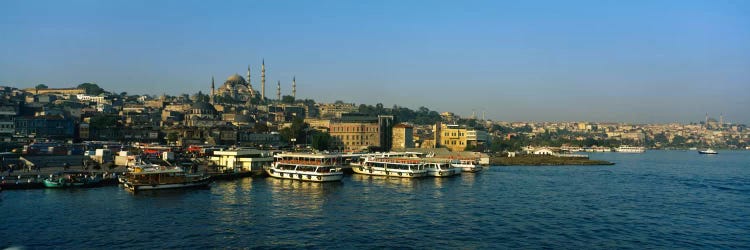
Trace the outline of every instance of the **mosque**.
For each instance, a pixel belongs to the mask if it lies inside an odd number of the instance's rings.
[[[215,97],[221,97],[224,101],[228,98],[237,102],[248,102],[253,99],[259,98],[261,101],[266,100],[265,89],[266,75],[265,64],[263,60],[261,67],[261,91],[254,90],[251,81],[251,70],[249,65],[247,71],[247,78],[244,78],[238,74],[235,74],[227,78],[227,80],[217,89],[215,86],[213,76],[211,82],[210,103],[215,103]],[[296,77],[294,77],[292,83],[292,96],[296,98]],[[277,99],[281,100],[280,80],[277,87]]]

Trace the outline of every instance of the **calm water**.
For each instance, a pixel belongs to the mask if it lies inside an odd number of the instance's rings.
[[[116,186],[84,190],[37,190],[3,191],[0,196],[0,247],[23,246],[30,248],[235,248],[246,247],[281,248],[488,248],[750,248],[750,152],[722,152],[718,155],[710,156],[684,151],[650,151],[643,154],[599,153],[591,157],[617,162],[614,166],[521,167],[495,167],[480,173],[445,179],[428,178],[414,180],[350,175],[341,183],[318,184],[268,178],[252,178],[216,183],[211,189],[166,191],[133,195]]]

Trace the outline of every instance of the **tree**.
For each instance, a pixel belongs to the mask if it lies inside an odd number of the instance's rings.
[[[312,140],[311,145],[314,149],[319,150],[328,150],[331,142],[331,137],[329,133],[317,131],[313,133],[311,140]]]
[[[295,98],[293,96],[285,95],[282,98],[282,102],[284,103],[293,104],[295,102]]]
[[[169,132],[166,137],[167,142],[171,143],[175,143],[178,140],[179,136],[177,132]]]
[[[35,89],[48,89],[48,86],[44,84],[37,84],[39,85],[35,86]]]
[[[305,141],[305,133],[308,126],[302,118],[295,118],[293,121],[291,126],[284,128],[279,131],[282,137],[285,141],[290,142],[294,139],[299,143]]]
[[[85,89],[87,95],[99,95],[106,92],[104,89],[100,88],[97,84],[91,83],[82,83],[77,86],[77,88],[80,88]]]
[[[266,124],[262,122],[259,122],[255,124],[254,128],[254,132],[259,133],[265,133],[270,131],[270,129]]]

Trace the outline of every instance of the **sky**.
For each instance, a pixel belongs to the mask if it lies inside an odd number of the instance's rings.
[[[609,1],[605,0],[579,1],[180,1],[75,1],[0,0],[0,85],[22,88],[45,84],[51,87],[71,87],[90,81],[109,91],[152,95],[209,92],[212,75],[219,85],[234,72],[244,76],[249,65],[252,71],[252,86],[260,90],[260,63],[265,60],[267,72],[266,97],[276,98],[276,81],[281,81],[283,95],[290,95],[292,77],[297,76],[297,99],[313,99],[319,102],[343,101],[364,104],[398,105],[415,109],[422,106],[441,112],[448,111],[464,116],[485,114],[486,119],[509,121],[604,121],[639,123],[700,122],[707,113],[716,119],[721,113],[728,122],[750,124],[750,0]]]

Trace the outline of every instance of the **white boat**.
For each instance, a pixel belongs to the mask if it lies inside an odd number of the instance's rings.
[[[708,148],[709,149],[698,151],[699,154],[718,154],[718,152],[712,149]]]
[[[458,167],[454,167],[450,161],[434,161],[432,162],[426,162],[424,167],[427,171],[427,176],[441,177],[445,177],[457,175],[461,175],[462,169]]]
[[[343,172],[340,166],[344,161],[341,155],[319,154],[298,154],[279,154],[275,156],[276,160],[269,168],[266,168],[266,172],[272,177],[284,179],[290,179],[306,181],[319,182],[339,181],[343,179]]]
[[[151,165],[148,167],[134,167],[132,171],[127,173],[125,177],[121,179],[125,188],[133,192],[147,190],[172,189],[179,188],[202,187],[208,187],[211,181],[210,177],[200,174],[191,174],[184,171],[179,167],[155,166]]]
[[[382,176],[390,176],[408,178],[417,178],[427,176],[427,171],[425,168],[425,164],[419,159],[405,158],[367,158],[360,167],[351,167],[355,173],[362,174]]]
[[[645,152],[645,148],[644,147],[634,146],[622,145],[617,148],[615,148],[615,152],[626,153],[643,153]]]
[[[463,172],[478,172],[483,170],[483,168],[480,164],[479,165],[477,160],[473,159],[458,159],[454,161],[453,160],[452,164],[454,167],[462,169]]]

